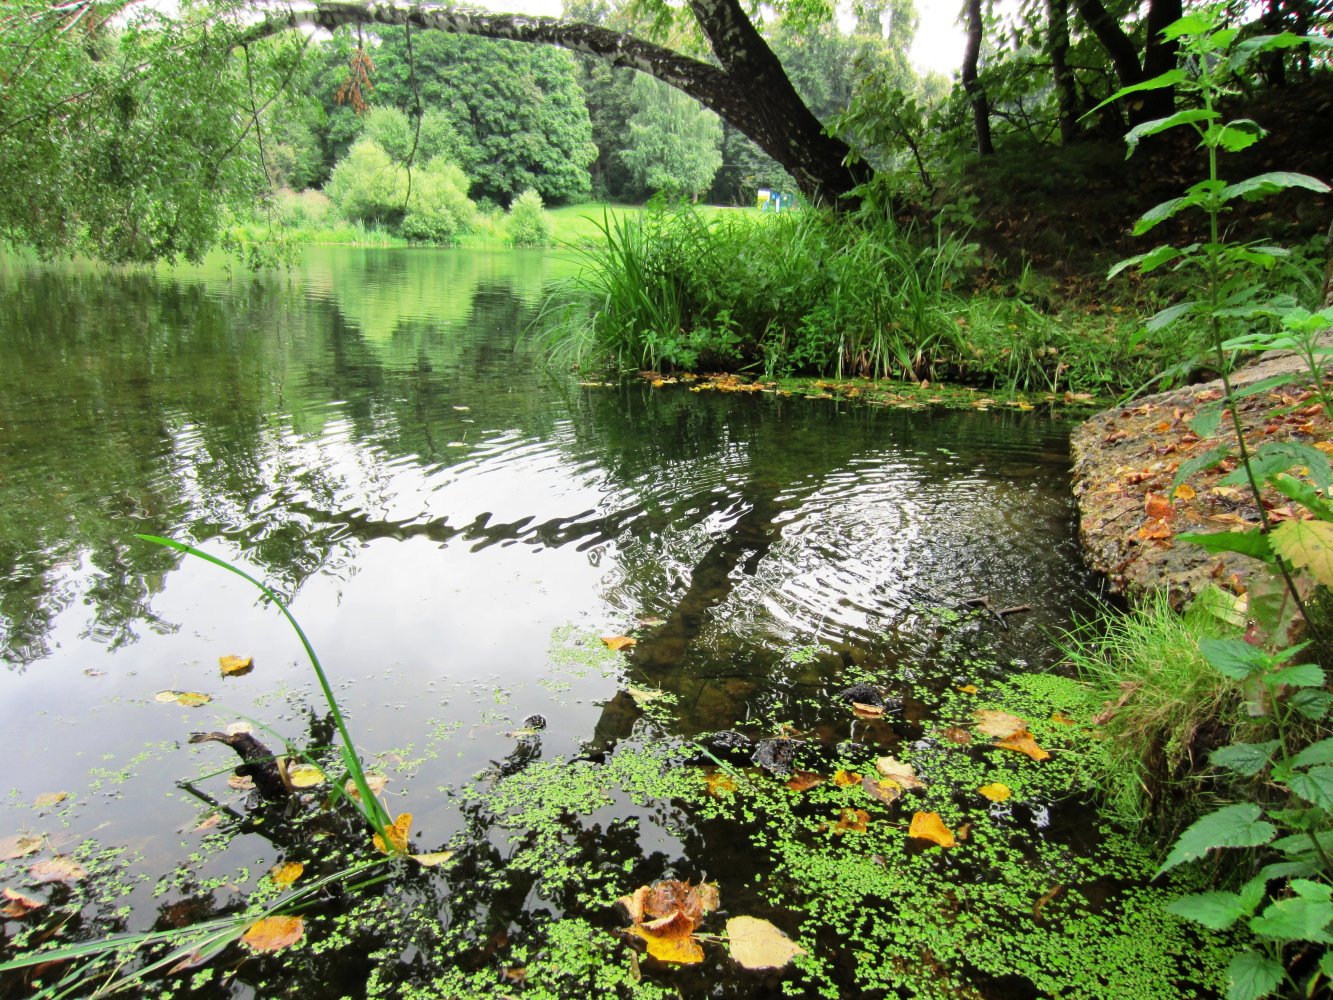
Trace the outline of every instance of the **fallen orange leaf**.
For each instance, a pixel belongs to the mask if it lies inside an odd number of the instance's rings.
[[[0,907],[0,913],[13,919],[20,919],[35,910],[42,908],[45,904],[44,902],[7,887],[3,891],[3,898],[8,900],[7,906]]]
[[[853,702],[851,706],[854,714],[859,717],[865,719],[870,719],[882,717],[885,710],[881,707],[857,702]]]
[[[268,873],[274,884],[280,888],[284,888],[294,883],[304,873],[304,865],[300,862],[285,862],[274,866]]]
[[[793,773],[786,783],[788,788],[797,792],[802,792],[823,783],[824,778],[812,772],[798,770]]]
[[[280,950],[293,944],[300,940],[304,933],[303,918],[299,916],[278,915],[263,918],[255,923],[243,934],[241,940],[254,951],[265,952]]]
[[[399,815],[395,821],[387,826],[385,831],[389,841],[388,846],[378,832],[373,837],[374,846],[382,853],[407,853],[408,840],[412,817],[412,813],[404,813]]]
[[[909,837],[931,841],[942,847],[952,847],[956,845],[956,840],[953,833],[944,825],[940,816],[932,812],[918,812],[913,815],[909,829]]]
[[[725,793],[734,792],[737,787],[736,782],[725,772],[717,771],[706,776],[707,793],[713,797],[720,797]]]
[[[833,776],[833,783],[838,787],[849,787],[861,783],[863,777],[858,773],[840,769]]]
[[[602,637],[603,643],[612,650],[618,651],[637,645],[637,640],[629,636],[617,635],[619,636]]]
[[[1149,519],[1169,520],[1173,515],[1175,510],[1170,500],[1160,494],[1150,492],[1145,496],[1145,512]]]
[[[1014,734],[993,744],[994,746],[1024,754],[1037,761],[1048,759],[1050,754],[1038,746],[1030,733],[1025,730]]]

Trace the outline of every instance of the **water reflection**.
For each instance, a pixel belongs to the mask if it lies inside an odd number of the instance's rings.
[[[593,635],[629,630],[647,616],[623,676],[677,692],[682,733],[782,715],[782,691],[836,685],[844,665],[931,660],[934,682],[966,669],[939,650],[925,610],[980,594],[1035,608],[1002,640],[1009,655],[1030,655],[1083,592],[1066,489],[1064,433],[1029,414],[897,412],[803,400],[625,388],[588,390],[544,371],[522,338],[548,282],[570,266],[548,255],[313,249],[295,272],[257,277],[210,268],[158,273],[6,264],[0,276],[0,612],[10,722],[50,710],[49,690],[17,681],[24,670],[69,686],[69,712],[104,705],[105,692],[78,675],[111,674],[121,697],[200,683],[214,657],[239,645],[258,652],[290,648],[281,626],[241,587],[132,538],[135,531],[186,537],[274,582],[332,658],[362,730],[388,736],[425,729],[442,712],[466,720],[476,742],[442,780],[504,753],[503,727],[458,697],[559,713],[547,752],[571,752],[595,734],[610,743],[631,729],[636,715],[603,679],[578,681],[566,695],[540,691],[552,629],[573,621]],[[284,685],[306,685],[297,657],[273,652],[260,671],[225,690],[238,709]],[[795,670],[786,653],[799,646],[818,650],[814,666]],[[159,718],[148,729],[165,740],[181,734],[179,722]]]

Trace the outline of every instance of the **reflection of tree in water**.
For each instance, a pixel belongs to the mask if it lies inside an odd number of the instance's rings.
[[[529,308],[502,285],[448,287],[457,328],[489,334],[464,336],[429,317],[428,276],[413,271],[417,298],[399,306],[405,316],[385,343],[369,342],[334,303],[289,287],[280,280],[242,280],[220,286],[131,272],[64,273],[35,269],[0,277],[0,469],[0,643],[7,661],[21,665],[43,658],[56,616],[82,598],[93,608],[86,634],[114,646],[134,640],[136,626],[163,627],[148,605],[176,556],[132,539],[135,532],[176,533],[184,527],[197,542],[224,537],[278,587],[292,593],[313,573],[346,559],[349,525],[342,512],[374,509],[374,497],[357,496],[345,476],[333,473],[337,446],[321,438],[336,421],[354,442],[394,456],[407,454],[429,463],[442,461],[444,443],[467,436],[460,416],[447,403],[467,396],[469,428],[523,427],[526,433],[545,433],[553,418],[525,394],[509,394],[499,362],[509,369]]]

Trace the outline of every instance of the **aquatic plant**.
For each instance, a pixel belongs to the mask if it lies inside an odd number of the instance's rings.
[[[378,844],[382,844],[387,852],[406,853],[405,837],[394,829],[394,822],[372,789],[327,675],[307,635],[284,601],[268,586],[238,567],[220,558],[201,551],[183,542],[154,535],[137,534],[138,539],[170,548],[220,567],[248,581],[276,606],[294,630],[303,647],[319,684],[340,737],[338,748],[341,760],[358,794],[354,796],[347,795],[340,780],[332,783],[332,795],[349,800],[375,832]]]

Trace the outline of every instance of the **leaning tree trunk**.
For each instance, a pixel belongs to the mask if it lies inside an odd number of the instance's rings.
[[[972,105],[977,148],[979,155],[990,155],[994,153],[989,120],[989,106],[985,91],[978,78],[978,67],[983,30],[981,0],[967,0],[966,10],[967,20],[967,40],[961,75],[961,83]]]
[[[804,195],[816,203],[836,204],[873,175],[863,163],[851,163],[850,149],[842,140],[826,134],[820,122],[800,99],[778,60],[735,0],[691,0],[689,5],[720,65],[713,65],[623,33],[590,24],[549,17],[489,13],[431,5],[396,6],[390,3],[359,3],[346,0],[325,0],[303,10],[266,11],[265,20],[240,30],[239,45],[291,28],[316,27],[330,30],[349,25],[376,25],[441,31],[536,44],[550,44],[643,72],[688,94],[746,135],[793,176]]]

